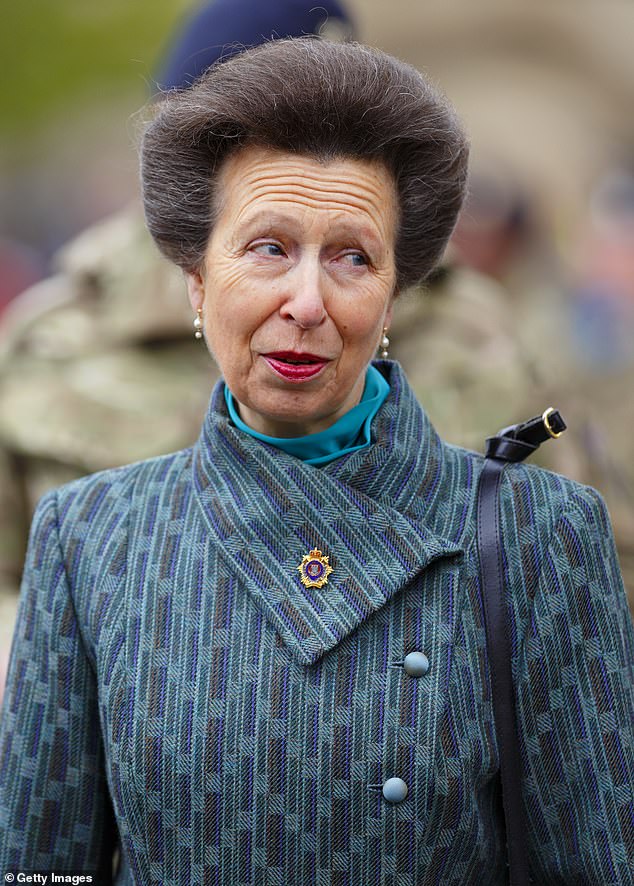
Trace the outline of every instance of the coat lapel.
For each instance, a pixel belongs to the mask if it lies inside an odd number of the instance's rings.
[[[340,642],[435,560],[460,553],[461,548],[425,520],[426,504],[442,479],[442,445],[394,364],[378,364],[390,376],[391,392],[373,425],[374,444],[319,468],[306,464],[237,430],[228,419],[221,384],[216,388],[195,454],[193,482],[204,517],[226,567],[238,577],[300,664],[311,665]],[[328,558],[333,570],[323,588],[303,586],[298,569],[303,557],[316,547]]]

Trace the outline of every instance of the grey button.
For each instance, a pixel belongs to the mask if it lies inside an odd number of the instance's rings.
[[[408,793],[408,786],[400,777],[391,777],[383,785],[382,790],[384,798],[390,802],[395,803],[403,801],[406,797]]]
[[[425,675],[429,669],[429,661],[427,657],[423,652],[415,651],[410,653],[405,657],[403,665],[406,672],[413,677],[419,677]]]

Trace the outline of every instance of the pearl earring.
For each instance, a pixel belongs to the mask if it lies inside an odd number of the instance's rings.
[[[381,358],[386,359],[388,356],[388,352],[390,341],[387,335],[388,328],[384,327],[383,331],[383,335],[379,346]]]
[[[197,339],[201,339],[203,336],[202,328],[203,326],[202,313],[202,309],[198,307],[197,311],[197,315],[193,321],[194,331],[194,337]]]

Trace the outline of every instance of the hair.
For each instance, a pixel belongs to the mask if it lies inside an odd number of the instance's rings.
[[[229,155],[248,145],[258,145],[327,162],[337,159],[358,159],[383,163],[393,177],[398,197],[399,215],[395,247],[397,286],[400,290],[424,280],[439,260],[453,229],[465,194],[469,145],[457,114],[444,96],[417,69],[378,50],[354,43],[332,43],[310,37],[268,42],[210,68],[189,90],[167,93],[144,134],[141,149],[141,171],[144,207],[148,229],[163,254],[187,272],[200,270],[217,211],[217,184],[219,171]]]

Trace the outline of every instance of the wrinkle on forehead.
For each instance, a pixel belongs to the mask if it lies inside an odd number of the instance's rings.
[[[385,232],[390,226],[394,231],[396,216],[396,191],[391,175],[382,163],[348,158],[324,162],[308,157],[295,155],[258,147],[249,147],[228,158],[220,174],[219,180],[220,212],[226,210],[231,202],[230,210],[235,221],[242,221],[254,206],[259,206],[265,201],[275,204],[292,202],[309,208],[338,214],[357,210],[369,216],[380,231]]]

